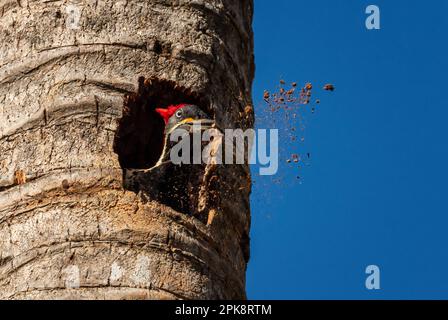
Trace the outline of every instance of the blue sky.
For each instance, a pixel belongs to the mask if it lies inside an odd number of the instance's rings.
[[[305,151],[312,154],[310,165],[301,170],[302,183],[289,182],[287,167],[280,167],[281,183],[268,183],[271,178],[254,176],[255,183],[252,198],[251,258],[247,275],[247,290],[249,299],[448,299],[448,197],[447,193],[448,167],[447,121],[448,117],[447,91],[448,49],[448,2],[444,0],[421,1],[289,0],[255,0],[254,30],[255,34],[256,74],[254,93],[257,114],[261,114],[263,89],[273,90],[280,79],[322,85],[328,82],[335,84],[337,90],[333,94],[320,93],[322,104],[314,115],[307,120]],[[381,290],[371,292],[365,288],[365,268],[372,264],[379,265],[381,272]],[[381,30],[368,31],[365,27],[365,8],[370,4],[379,5],[381,12]]]

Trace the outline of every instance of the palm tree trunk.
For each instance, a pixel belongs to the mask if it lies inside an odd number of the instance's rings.
[[[245,299],[245,272],[248,256],[250,214],[249,205],[250,179],[247,165],[220,168],[208,166],[196,185],[199,206],[206,219],[201,219],[187,212],[179,212],[160,202],[146,200],[139,194],[123,187],[123,172],[133,152],[133,166],[150,166],[160,151],[155,138],[159,131],[147,101],[168,103],[172,100],[195,99],[213,116],[221,128],[252,127],[251,88],[253,75],[252,0],[147,0],[143,1],[89,0],[58,1],[0,0],[0,299]],[[125,144],[145,148],[135,148],[124,155],[117,144],[119,124],[133,132]],[[144,115],[123,121],[130,106]]]

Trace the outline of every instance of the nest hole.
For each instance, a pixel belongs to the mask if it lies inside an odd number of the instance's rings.
[[[115,135],[114,144],[114,152],[118,154],[119,162],[122,169],[146,169],[151,168],[156,164],[160,157],[163,150],[164,142],[164,129],[165,125],[163,119],[156,113],[155,109],[183,103],[194,104],[202,107],[208,105],[199,95],[184,87],[179,86],[173,81],[152,78],[146,79],[140,76],[139,81],[138,92],[126,96],[124,102],[122,118],[118,122],[118,127]]]

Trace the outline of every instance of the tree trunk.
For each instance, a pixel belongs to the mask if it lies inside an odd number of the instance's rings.
[[[122,181],[127,168],[148,169],[160,153],[160,124],[153,114],[151,104],[193,100],[212,115],[220,128],[247,128],[253,126],[253,112],[251,106],[251,86],[253,75],[252,0],[77,0],[70,1],[0,0],[0,298],[10,299],[245,299],[245,272],[248,256],[250,213],[249,205],[250,181],[248,165],[219,167],[208,165],[194,181],[199,214],[175,210],[166,202],[147,199],[138,191],[126,189]],[[135,115],[125,119],[128,112]]]

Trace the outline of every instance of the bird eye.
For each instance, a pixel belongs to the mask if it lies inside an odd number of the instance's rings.
[[[175,115],[177,118],[181,118],[182,116],[182,110],[177,110],[179,111],[176,111]]]

